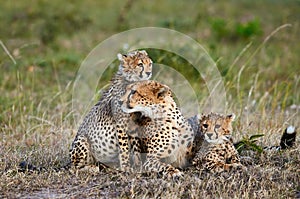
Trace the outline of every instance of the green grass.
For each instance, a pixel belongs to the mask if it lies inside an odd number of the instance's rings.
[[[221,176],[214,176],[191,169],[187,170],[185,179],[175,182],[150,176],[131,175],[126,177],[120,173],[81,174],[73,175],[66,172],[60,173],[26,174],[15,172],[16,167],[21,160],[27,160],[33,164],[47,166],[62,165],[68,161],[68,151],[79,124],[75,122],[78,115],[72,111],[72,86],[81,63],[91,50],[103,40],[121,31],[137,27],[154,26],[174,29],[190,36],[203,45],[214,60],[223,77],[227,95],[228,112],[233,112],[238,116],[235,125],[235,141],[255,134],[266,134],[257,142],[261,145],[271,145],[278,144],[283,129],[290,123],[299,127],[300,120],[299,113],[300,109],[292,109],[293,105],[300,106],[300,47],[299,43],[300,27],[300,1],[229,1],[177,1],[133,1],[128,7],[124,1],[60,1],[41,1],[35,0],[30,3],[23,1],[2,1],[0,9],[0,39],[15,61],[15,63],[0,46],[0,133],[1,137],[0,146],[0,198],[35,197],[47,198],[95,196],[110,197],[144,197],[209,198],[215,197],[230,198],[284,198],[293,197],[296,191],[300,191],[299,177],[299,138],[296,148],[286,152],[256,156],[252,164],[248,166],[248,172],[225,174]],[[201,104],[209,94],[203,80],[192,69],[188,70],[188,62],[174,54],[160,50],[147,49],[154,62],[172,66],[186,77],[196,92]],[[115,69],[108,69],[99,83],[98,89],[107,84]],[[290,24],[280,29],[283,24]]]

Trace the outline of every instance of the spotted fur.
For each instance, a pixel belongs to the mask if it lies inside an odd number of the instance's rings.
[[[137,151],[145,154],[146,160],[143,165],[146,170],[150,172],[156,172],[161,173],[165,176],[170,176],[175,177],[183,175],[177,168],[185,168],[188,164],[188,156],[190,155],[188,152],[193,146],[194,133],[192,128],[182,115],[172,97],[172,92],[167,86],[154,81],[149,80],[131,84],[127,87],[127,91],[121,99],[123,111],[131,114],[132,125],[129,131],[129,135],[135,138],[131,145],[134,151]],[[147,120],[144,119],[136,121],[141,117],[134,114],[136,113],[142,113]],[[138,123],[138,129],[135,124]]]
[[[229,115],[225,116],[220,114],[212,113],[205,115],[199,117],[195,116],[186,120],[182,115],[172,97],[170,89],[166,86],[154,81],[144,81],[128,85],[126,94],[121,98],[122,106],[122,110],[128,113],[141,113],[144,117],[148,118],[148,121],[144,120],[144,124],[140,124],[141,121],[136,122],[137,128],[133,123],[131,126],[131,135],[140,138],[140,142],[131,143],[134,149],[146,153],[147,158],[144,165],[148,171],[156,171],[160,172],[172,168],[168,174],[174,175],[178,172],[175,168],[185,168],[191,161],[195,166],[199,166],[213,172],[227,171],[234,167],[242,166],[238,154],[231,141],[232,123],[235,115]],[[133,121],[137,121],[140,116],[135,115],[131,115]]]
[[[120,166],[122,170],[128,170],[130,166],[129,163],[128,140],[127,131],[129,115],[121,110],[119,102],[120,97],[124,95],[126,88],[126,86],[133,82],[150,79],[152,72],[152,61],[147,54],[146,51],[135,51],[124,55],[118,54],[118,58],[120,61],[119,69],[115,76],[112,78],[110,87],[104,92],[98,103],[94,105],[88,114],[87,114],[79,128],[76,136],[72,144],[72,147],[70,151],[71,161],[75,168],[79,169],[99,162],[107,164],[107,165]]]
[[[206,115],[202,115],[200,119],[200,130],[204,136],[204,140],[203,144],[200,149],[197,153],[193,161],[194,165],[210,171],[214,173],[218,173],[224,171],[228,171],[233,168],[239,167],[243,167],[240,162],[239,156],[237,151],[234,146],[231,140],[232,128],[232,122],[235,116],[233,114],[229,115],[224,115],[213,113]]]

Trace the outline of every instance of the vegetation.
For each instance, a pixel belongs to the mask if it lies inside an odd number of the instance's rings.
[[[256,147],[279,144],[281,134],[288,123],[299,127],[300,97],[300,47],[299,43],[300,27],[300,1],[267,0],[263,1],[203,1],[138,1],[94,1],[90,0],[82,1],[34,0],[29,3],[25,1],[2,1],[0,9],[0,71],[0,136],[0,198],[7,198],[75,198],[92,197],[115,198],[145,197],[178,198],[293,198],[300,191],[299,152],[299,138],[295,148],[280,153],[262,154],[251,156],[251,163],[246,163],[248,170],[225,173],[217,176],[190,168],[185,172],[185,178],[175,182],[154,176],[141,174],[127,175],[114,171],[104,171],[98,174],[82,173],[75,175],[68,172],[20,173],[17,168],[20,161],[26,160],[33,164],[48,167],[63,165],[68,161],[68,150],[78,128],[77,116],[72,109],[72,90],[78,68],[90,51],[98,44],[115,33],[137,27],[152,26],[174,29],[190,36],[203,45],[215,62],[224,79],[227,94],[228,110],[233,112],[238,116],[235,125],[234,141],[245,139],[252,135],[264,134],[264,136],[247,142]],[[155,49],[147,49],[154,62],[172,66],[187,78],[199,97],[199,104],[209,94],[202,78],[190,70],[186,70],[187,61],[169,52]],[[98,87],[106,85],[116,69],[117,64],[113,63],[100,80]]]
[[[263,148],[255,143],[259,140],[256,138],[259,138],[263,136],[263,134],[256,134],[258,135],[253,135],[248,138],[249,137],[244,137],[242,140],[235,144],[235,146],[238,152],[240,153],[245,150],[250,150],[255,151],[259,153],[261,153],[263,152]]]

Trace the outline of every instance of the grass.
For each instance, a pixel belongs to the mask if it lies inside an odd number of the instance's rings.
[[[19,173],[15,170],[20,161],[26,160],[34,164],[49,167],[65,164],[68,160],[68,150],[77,130],[76,113],[71,109],[72,89],[76,72],[84,58],[98,43],[118,32],[135,27],[154,26],[174,29],[190,36],[204,46],[215,61],[223,77],[227,95],[228,112],[233,112],[238,116],[235,125],[234,139],[238,140],[246,136],[265,134],[257,143],[261,145],[279,144],[281,133],[288,123],[299,127],[300,95],[300,60],[299,31],[300,5],[298,1],[233,1],[233,3],[204,1],[181,1],[174,3],[170,0],[161,2],[151,1],[134,1],[130,3],[117,1],[97,2],[91,0],[66,2],[55,0],[50,2],[33,0],[31,4],[21,1],[14,3],[7,1],[1,2],[0,15],[0,39],[3,44],[0,49],[0,114],[0,176],[0,198],[64,198],[100,197],[107,198],[154,197],[171,198],[293,198],[300,191],[299,152],[299,138],[295,148],[284,152],[258,155],[252,155],[252,164],[246,162],[248,171],[227,173],[217,176],[198,171],[192,168],[185,171],[185,178],[176,182],[156,177],[137,174],[127,176],[114,171],[108,171],[97,174],[86,173],[72,174],[65,172],[49,172],[38,174]],[[154,62],[172,66],[187,78],[202,103],[208,95],[204,81],[191,70],[184,70],[189,67],[187,61],[170,53],[153,49],[147,49]],[[98,89],[108,82],[116,68],[116,64],[114,69],[107,70],[99,83]],[[5,52],[4,45],[9,53]]]

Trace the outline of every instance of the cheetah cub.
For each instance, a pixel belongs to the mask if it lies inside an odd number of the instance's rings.
[[[234,114],[226,115],[211,113],[207,115],[202,115],[200,118],[200,130],[204,137],[204,141],[200,149],[193,160],[193,165],[197,167],[201,167],[213,173],[217,173],[225,171],[229,171],[230,169],[239,167],[244,168],[240,161],[238,153],[233,144],[231,140],[232,126],[232,122],[236,116]]]

